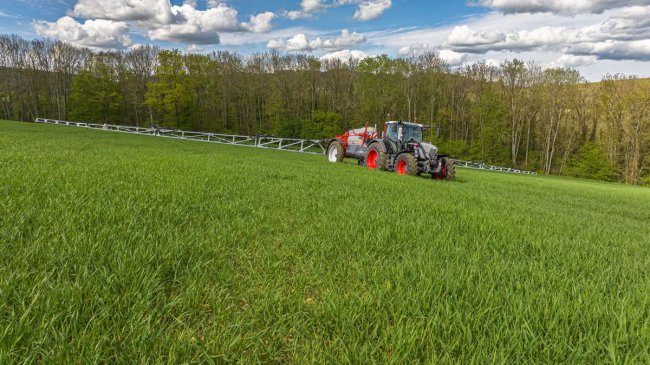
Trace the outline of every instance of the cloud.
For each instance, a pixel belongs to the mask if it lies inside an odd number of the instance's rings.
[[[508,30],[499,30],[494,27],[483,29],[475,29],[467,25],[456,26],[452,29],[444,43],[445,47],[457,52],[480,54],[499,51],[514,52],[534,51],[561,52],[568,55],[589,56],[595,56],[599,59],[632,60],[650,60],[650,6],[625,8],[610,14],[603,20],[594,24],[579,26],[546,26],[530,29]]]
[[[59,19],[55,22],[37,21],[33,23],[36,33],[45,37],[54,38],[77,45],[96,48],[106,48],[119,49],[127,47],[134,44],[128,34],[128,25],[124,22],[100,19],[94,20],[86,20],[83,24],[79,23],[69,16],[66,16]]]
[[[309,13],[314,12],[321,11],[325,10],[327,6],[324,4],[323,0],[302,0],[301,3],[301,8],[304,13]]]
[[[139,28],[143,29],[151,40],[197,44],[220,44],[220,33],[241,32],[269,32],[272,28],[272,21],[276,15],[271,12],[264,12],[250,16],[249,22],[239,23],[238,18],[238,11],[219,0],[208,0],[208,9],[200,10],[196,9],[197,0],[184,0],[182,5],[172,5],[169,0],[117,0],[113,1],[97,0],[79,0],[70,14],[75,16],[133,23]]]
[[[300,10],[285,11],[281,14],[285,17],[291,20],[313,18],[313,13],[326,11],[325,10],[333,5],[329,4],[326,4],[324,0],[302,0],[300,5],[302,6]]]
[[[398,51],[398,55],[403,56],[414,56],[421,53],[433,50],[433,47],[431,46],[427,43],[415,43],[408,46],[403,47]]]
[[[328,61],[339,60],[345,62],[361,60],[365,58],[370,57],[366,53],[356,50],[342,50],[340,51],[333,52],[325,55],[320,58],[323,61]]]
[[[310,41],[305,34],[298,34],[288,39],[275,39],[268,42],[267,48],[274,49],[279,49],[289,51],[296,51],[309,52],[320,49],[329,52],[343,50],[351,46],[365,42],[366,38],[361,34],[355,32],[351,33],[347,30],[342,30],[341,35],[338,37],[323,40],[319,37]]]
[[[426,43],[416,43],[402,48],[397,52],[401,56],[414,56],[425,53],[429,52],[433,52],[435,53],[450,66],[458,66],[466,63],[469,59],[469,55],[462,53],[455,52],[451,50],[445,49],[440,50],[433,46]]]
[[[289,27],[291,28],[274,29],[267,33],[240,32],[222,33],[220,35],[221,45],[235,46],[248,45],[254,45],[261,44],[265,45],[272,40],[287,39],[292,37],[297,34],[305,34],[308,38],[316,37],[321,33],[313,29],[302,27]]]
[[[535,13],[548,12],[565,15],[573,15],[587,13],[601,13],[607,10],[621,8],[636,5],[650,5],[650,0],[480,0],[473,3],[473,4],[487,7],[507,14],[520,13]]]
[[[285,11],[282,15],[287,18],[291,20],[303,19],[304,18],[310,18],[311,14],[298,10],[295,10],[291,11]]]
[[[186,3],[181,6],[172,6],[172,14],[177,21],[170,24],[161,24],[156,26],[152,26],[148,33],[149,39],[170,42],[180,42],[198,44],[218,44],[220,41],[219,32],[235,32],[248,30],[247,27],[239,23],[237,19],[238,13],[236,9],[231,8],[224,4],[204,10],[198,10]]]
[[[192,44],[186,48],[185,52],[189,54],[193,54],[200,53],[204,51],[204,48],[201,47],[195,44]]]
[[[364,32],[369,45],[383,53],[395,53],[405,56],[430,51],[449,50],[466,56],[467,60],[462,64],[467,65],[483,60],[498,63],[515,58],[537,61],[541,64],[556,67],[576,67],[591,81],[599,80],[604,73],[624,72],[637,74],[649,78],[648,63],[650,56],[647,43],[650,37],[650,6],[631,6],[622,8],[607,10],[602,13],[591,13],[579,14],[571,17],[552,13],[529,13],[503,14],[495,11],[467,18],[458,23],[436,27],[407,27]],[[455,28],[464,26],[469,29],[456,29],[455,35],[449,38]]]
[[[172,8],[174,15],[183,20],[177,25],[195,24],[202,29],[213,31],[221,31],[226,32],[241,31],[245,28],[237,21],[238,11],[224,4],[222,4],[202,11],[188,5],[184,5],[180,7],[176,6]]]
[[[70,15],[78,17],[113,20],[118,21],[137,21],[154,22],[160,24],[171,24],[174,20],[174,16],[172,13],[172,7],[169,0],[115,0],[111,1],[101,0],[78,0]]]
[[[266,33],[273,29],[272,20],[277,16],[272,12],[264,12],[250,17],[250,23],[244,23],[243,26],[253,32],[260,33]]]
[[[153,40],[176,43],[190,43],[206,45],[213,44],[220,44],[220,37],[218,32],[214,31],[201,30],[192,25],[170,25],[155,30],[149,31],[148,34],[149,38]]]
[[[551,67],[568,67],[573,68],[577,67],[591,65],[597,62],[597,56],[580,56],[565,54],[560,57],[555,61],[548,65]]]
[[[340,36],[332,39],[327,39],[322,42],[321,48],[326,51],[339,51],[352,46],[365,42],[366,40],[365,36],[356,32],[351,33],[346,29],[342,31]]]
[[[392,0],[301,0],[301,10],[284,11],[281,15],[291,20],[312,18],[314,13],[325,12],[327,9],[356,4],[358,7],[352,19],[360,21],[366,21],[378,18],[388,9],[392,6]]]
[[[451,50],[443,50],[438,51],[438,56],[445,61],[448,65],[453,66],[459,66],[468,62],[469,58],[467,54],[455,52]]]
[[[476,51],[482,50],[481,47],[486,45],[492,47],[497,44],[504,42],[506,38],[505,33],[498,31],[479,31],[471,29],[468,25],[455,26],[447,38],[447,44],[456,48],[464,48],[466,47]]]
[[[581,56],[594,56],[599,59],[610,60],[627,60],[650,61],[650,39],[627,42],[615,41],[611,41],[577,44],[566,48],[567,52]]]
[[[307,38],[305,34],[298,34],[293,37],[287,40],[280,39],[276,40],[272,40],[267,43],[267,48],[274,49],[280,49],[290,51],[310,52],[316,50],[321,46],[321,42],[320,38],[311,41]]]
[[[360,3],[358,8],[353,17],[355,20],[362,21],[368,21],[379,17],[388,9],[392,6],[391,0],[368,0]]]

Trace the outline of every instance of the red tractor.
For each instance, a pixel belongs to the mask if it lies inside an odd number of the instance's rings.
[[[434,179],[443,180],[453,180],[455,176],[454,161],[445,155],[439,155],[437,149],[433,144],[422,141],[423,133],[426,127],[419,124],[404,122],[391,121],[384,124],[383,132],[379,135],[375,128],[368,127],[351,130],[328,141],[326,152],[329,162],[341,162],[346,158],[356,158],[360,165],[364,165],[368,168],[385,171],[393,171],[400,175],[418,176],[422,174],[430,174]]]

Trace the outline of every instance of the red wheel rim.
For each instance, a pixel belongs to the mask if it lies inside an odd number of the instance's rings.
[[[397,164],[397,173],[400,175],[406,175],[407,173],[407,164],[405,160],[400,160]]]
[[[371,150],[368,154],[366,164],[369,169],[375,169],[377,168],[377,164],[378,154],[375,150]]]
[[[447,174],[446,172],[446,168],[444,163],[441,163],[441,169],[439,173],[437,174],[436,174],[435,178],[438,180],[443,180],[445,179]]]

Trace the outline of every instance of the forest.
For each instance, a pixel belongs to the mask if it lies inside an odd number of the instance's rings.
[[[483,62],[452,68],[433,52],[407,58],[392,58],[382,55],[360,60],[325,60],[303,54],[272,52],[243,55],[226,51],[199,54],[142,46],[123,51],[98,51],[47,39],[26,40],[16,35],[0,35],[0,119],[31,121],[38,117],[75,121],[145,126],[154,125],[190,130],[245,134],[260,134],[321,139],[367,123],[380,126],[386,119],[412,121],[431,126],[427,138],[439,146],[440,150],[455,157],[552,174],[650,186],[650,80],[621,74],[622,70],[613,70],[598,83],[590,83],[575,69],[546,67],[537,62],[514,59],[496,66]]]

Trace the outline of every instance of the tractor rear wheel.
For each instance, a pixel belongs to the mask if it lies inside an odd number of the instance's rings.
[[[416,158],[412,154],[408,153],[401,153],[397,158],[395,162],[395,172],[399,175],[403,175],[416,176],[418,173],[418,166]]]
[[[345,152],[344,149],[343,145],[339,141],[335,140],[330,143],[327,151],[328,161],[334,163],[343,161]]]
[[[372,143],[366,152],[364,160],[367,168],[371,169],[382,170],[386,170],[387,158],[386,154],[379,143]]]

